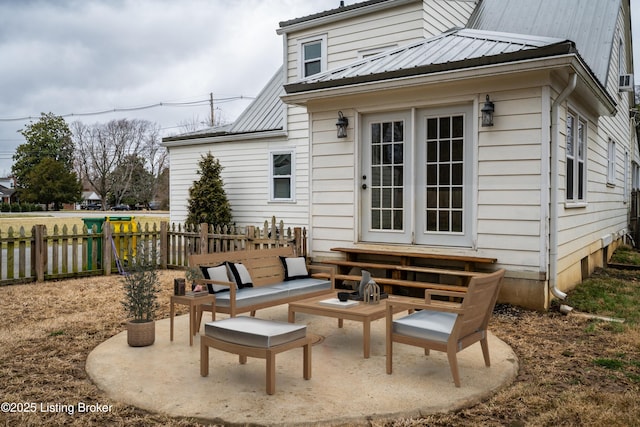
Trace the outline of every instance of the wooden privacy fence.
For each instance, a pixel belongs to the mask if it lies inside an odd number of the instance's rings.
[[[304,228],[285,229],[283,222],[277,223],[275,217],[270,222],[266,220],[262,227],[249,226],[244,229],[233,227],[212,227],[207,224],[191,227],[160,222],[160,226],[131,221],[116,223],[104,222],[101,228],[96,225],[79,227],[55,226],[50,231],[43,225],[35,225],[28,234],[24,228],[0,230],[0,245],[2,252],[0,259],[0,285],[96,275],[108,275],[121,272],[141,247],[146,245],[147,253],[152,255],[161,269],[174,268],[179,269],[186,268],[190,254],[250,250],[294,245],[296,254],[307,255],[306,232]]]

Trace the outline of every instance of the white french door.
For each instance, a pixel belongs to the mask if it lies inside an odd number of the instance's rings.
[[[378,114],[363,117],[362,141],[361,220],[361,237],[362,241],[457,246],[471,246],[471,241],[472,136],[471,106],[419,110],[413,112]]]
[[[363,122],[362,139],[361,214],[361,232],[363,241],[399,243],[411,243],[411,204],[410,195],[407,189],[411,184],[411,164],[407,149],[411,147],[411,116],[409,112],[381,114],[365,116]]]

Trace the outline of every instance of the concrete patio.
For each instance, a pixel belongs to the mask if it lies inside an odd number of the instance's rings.
[[[493,335],[488,336],[492,364],[489,369],[484,366],[480,345],[476,344],[458,353],[462,387],[455,388],[445,353],[433,352],[427,357],[419,348],[396,344],[394,348],[394,372],[390,376],[385,373],[385,321],[374,321],[371,328],[371,357],[365,360],[362,355],[362,323],[345,321],[343,329],[338,329],[337,320],[298,313],[295,323],[305,323],[316,342],[312,349],[312,378],[307,381],[302,378],[302,349],[295,349],[278,355],[276,359],[276,393],[270,396],[265,393],[265,360],[249,358],[247,365],[239,365],[238,356],[210,349],[210,376],[200,377],[200,349],[199,334],[194,339],[194,345],[189,347],[188,315],[175,317],[174,342],[169,341],[169,318],[157,321],[155,345],[143,348],[132,348],[127,345],[126,332],[122,332],[95,348],[87,358],[86,369],[93,382],[112,399],[154,412],[164,413],[177,417],[193,417],[209,423],[267,425],[369,425],[369,421],[412,417],[466,407],[482,401],[513,381],[518,371],[517,357],[508,345]],[[283,306],[258,311],[257,317],[287,322],[287,306]],[[205,321],[211,320],[205,312]]]

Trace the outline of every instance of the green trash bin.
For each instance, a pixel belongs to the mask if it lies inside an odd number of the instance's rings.
[[[84,218],[82,219],[84,223],[88,230],[88,234],[93,234],[94,230],[93,229],[94,225],[96,228],[95,232],[101,234],[105,218],[106,217],[92,217],[90,218]],[[88,254],[87,267],[89,270],[93,270],[93,238],[89,236],[88,241]],[[100,236],[97,240],[97,262],[96,269],[100,269],[102,261],[102,237]]]

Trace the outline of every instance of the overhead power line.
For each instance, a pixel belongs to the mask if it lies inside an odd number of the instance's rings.
[[[132,107],[115,108],[91,112],[71,113],[60,115],[60,117],[80,117],[106,114],[118,112],[126,112],[143,110],[160,107],[191,107],[211,105],[212,98],[186,102],[161,102],[142,106]],[[238,100],[247,99],[251,100],[256,98],[241,95],[240,96],[216,99],[213,100],[217,103],[224,103]],[[40,116],[23,116],[25,117],[4,118],[0,118],[0,122],[9,122],[16,121],[35,120],[40,118]]]

